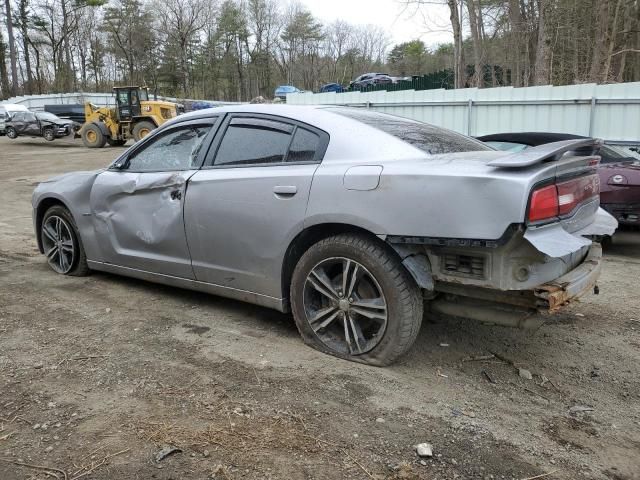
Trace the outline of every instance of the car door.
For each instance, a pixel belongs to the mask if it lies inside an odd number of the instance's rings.
[[[205,119],[179,123],[159,131],[123,157],[119,159],[107,170],[97,176],[90,195],[90,208],[102,262],[154,273],[192,279],[193,275],[184,227],[183,204],[188,180],[201,165],[213,137],[217,119]]]
[[[260,115],[230,114],[221,128],[205,166],[190,179],[185,204],[185,223],[194,272],[197,280],[243,291],[247,291],[281,299],[280,277],[283,257],[290,242],[301,229],[304,221],[312,178],[328,144],[328,135],[310,126],[277,117]]]
[[[39,121],[34,113],[29,112],[25,112],[23,115],[24,122],[23,126],[22,134],[27,135],[39,136],[41,134]]]
[[[9,120],[11,122],[11,126],[15,129],[18,134],[25,134],[25,112],[19,112],[11,114]]]

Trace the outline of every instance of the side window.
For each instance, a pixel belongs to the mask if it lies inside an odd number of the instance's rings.
[[[19,122],[24,121],[24,114],[22,113],[14,113],[14,114],[9,116],[9,117],[12,121]]]
[[[24,116],[24,121],[29,122],[35,122],[37,119],[34,113],[25,113]]]
[[[307,162],[315,160],[316,152],[320,143],[320,139],[318,135],[310,131],[300,127],[298,127],[295,132],[293,140],[291,144],[286,162]]]
[[[290,143],[293,126],[285,123],[269,120],[244,118],[240,117],[232,119],[227,128],[217,153],[214,164],[227,166],[242,165],[278,163],[284,162],[286,153]]]
[[[136,152],[128,159],[124,169],[134,171],[151,171],[184,170],[198,167],[196,161],[204,140],[213,125],[186,125],[166,131],[152,139],[140,150]]]

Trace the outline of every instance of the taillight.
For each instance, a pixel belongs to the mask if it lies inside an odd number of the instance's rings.
[[[529,222],[536,222],[570,214],[580,205],[598,196],[600,191],[599,182],[599,178],[597,174],[584,176],[542,187],[534,190],[531,195],[528,218]]]
[[[539,189],[532,191],[529,213],[529,221],[534,222],[558,216],[558,212],[559,208],[558,203],[558,198],[556,185],[550,185]]]

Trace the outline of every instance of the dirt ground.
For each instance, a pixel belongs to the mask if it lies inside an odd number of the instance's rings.
[[[30,198],[35,184],[57,173],[103,167],[122,151],[119,147],[87,151],[80,142],[0,139],[0,480],[53,478],[138,479],[365,479],[369,478],[424,479],[640,479],[640,232],[621,232],[606,253],[600,293],[572,306],[534,333],[458,320],[426,319],[414,350],[398,364],[382,370],[327,357],[303,345],[290,316],[238,302],[100,273],[82,279],[54,275],[37,250],[32,229]],[[433,444],[433,457],[420,461],[413,446],[424,442]],[[166,446],[180,449],[159,462],[155,457]],[[520,377],[518,367],[531,371],[533,379]]]

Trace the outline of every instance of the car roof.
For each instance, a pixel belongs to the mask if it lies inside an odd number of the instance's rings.
[[[375,159],[393,158],[397,159],[422,157],[427,156],[411,145],[378,129],[339,113],[335,106],[325,105],[293,105],[271,104],[238,104],[199,110],[180,115],[163,124],[158,130],[187,121],[208,118],[226,113],[257,114],[279,116],[304,123],[324,131],[329,134],[331,141],[325,156],[325,161],[341,158],[357,158],[363,161],[375,161]],[[349,107],[339,107],[344,109]]]
[[[477,137],[477,139],[484,142],[493,141],[508,142],[524,144],[530,146],[536,146],[559,141],[575,139],[585,139],[590,137],[564,133],[540,132],[511,132],[509,133],[502,133],[486,135]]]

